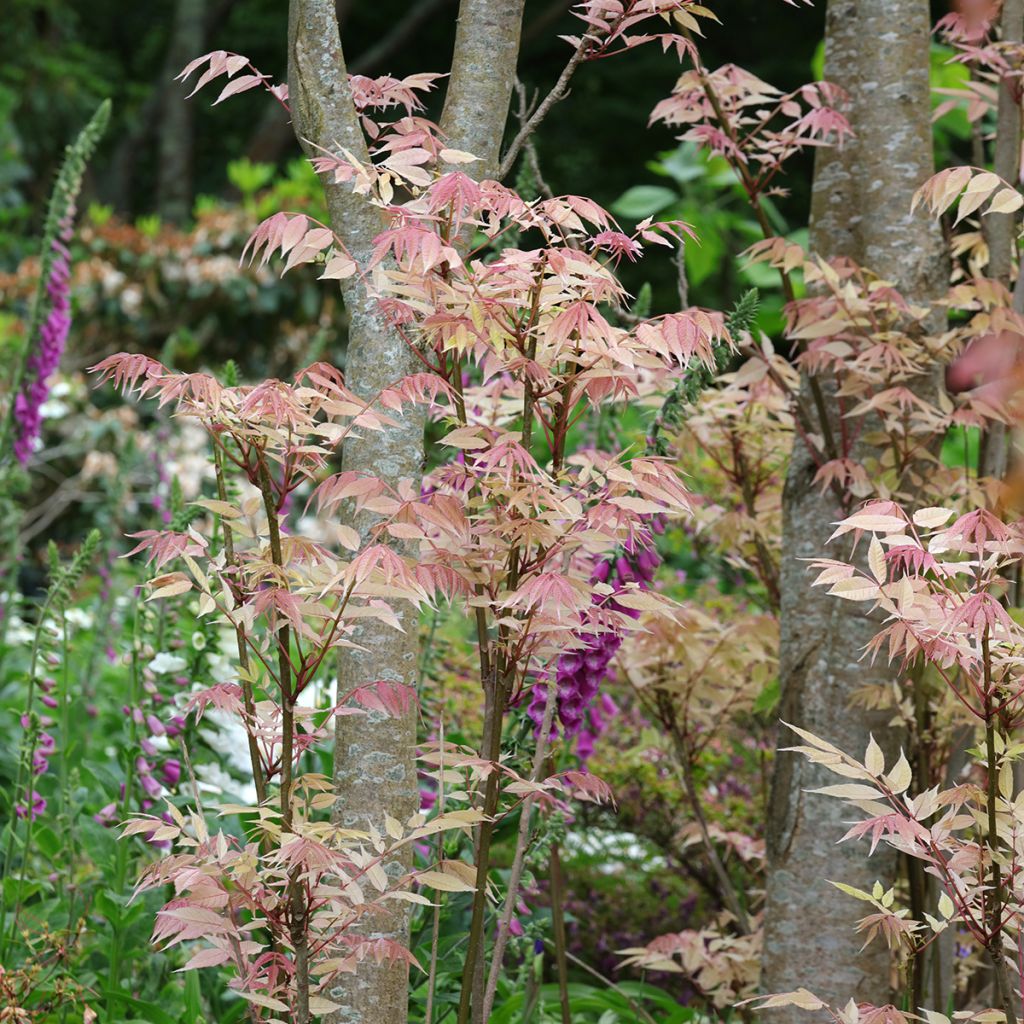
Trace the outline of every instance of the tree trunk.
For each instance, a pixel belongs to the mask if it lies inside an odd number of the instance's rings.
[[[375,75],[384,73],[388,62],[415,38],[420,29],[432,18],[439,16],[444,7],[454,7],[455,0],[420,0],[409,7],[388,33],[379,39],[366,51],[353,59],[349,69],[351,74]],[[287,114],[278,104],[268,104],[245,147],[245,157],[254,162],[275,163],[295,145],[295,135]],[[339,24],[343,32],[342,4],[338,4]]]
[[[921,212],[910,215],[911,194],[933,171],[929,86],[929,13],[927,0],[832,0],[828,5],[825,77],[851,93],[850,117],[857,138],[842,150],[819,149],[813,186],[811,248],[826,258],[849,257],[896,284],[912,301],[925,302],[940,294],[948,281],[939,227]],[[869,859],[863,843],[835,844],[845,832],[848,813],[842,802],[805,791],[834,782],[833,775],[793,754],[780,752],[775,766],[767,830],[768,866],[762,987],[770,993],[806,987],[824,999],[842,1006],[849,999],[885,1004],[890,998],[890,963],[883,942],[860,951],[864,938],[853,930],[867,908],[829,885],[828,878],[870,890],[876,877],[887,887],[896,874],[896,856],[881,849]],[[862,660],[863,649],[880,625],[849,604],[812,587],[804,559],[830,554],[827,540],[842,512],[832,493],[812,484],[815,466],[802,440],[796,439],[784,493],[780,674],[782,693],[781,717],[861,757],[871,732],[890,750],[900,741],[886,725],[890,713],[869,713],[851,705],[851,696],[859,687],[891,680],[891,671],[881,657],[873,664]],[[773,1011],[776,1020],[802,1020],[802,1010]],[[851,454],[859,461],[873,453],[863,446]],[[938,377],[932,374],[920,387],[935,389]],[[826,402],[835,428],[836,405]],[[827,397],[830,381],[821,381]]]
[[[450,88],[443,121],[452,145],[482,155],[488,168],[496,163],[514,82],[523,0],[462,0]],[[370,160],[351,95],[333,0],[291,0],[289,23],[289,92],[296,135],[312,153],[317,145],[332,152],[344,147],[362,161]],[[415,756],[417,711],[401,718],[338,716],[335,756],[336,820],[348,827],[381,826],[385,811],[404,822],[419,808]],[[387,327],[358,282],[346,282],[343,292],[350,319],[345,373],[347,385],[366,398],[422,367],[398,335]],[[367,621],[355,638],[364,649],[343,652],[338,665],[339,695],[363,683],[386,679],[416,685],[418,661],[418,619],[413,607],[396,607],[404,632]],[[393,486],[406,479],[417,489],[422,474],[424,413],[412,407],[405,412],[398,427],[360,437],[351,436],[344,442],[343,468],[377,476]],[[330,997],[342,1007],[327,1018],[333,1024],[401,1024],[407,1017],[408,969],[402,965],[379,965],[368,961],[354,975],[342,976]],[[345,241],[354,258],[365,265],[371,255],[373,239],[384,227],[380,212],[345,186],[327,185],[326,194],[332,227]],[[361,934],[409,942],[409,912],[399,903],[385,916],[366,919]],[[388,870],[400,874],[410,867],[410,848]],[[361,516],[353,524],[363,537],[373,520]]]
[[[471,152],[480,159],[469,167],[477,180],[495,176],[498,167],[500,150],[515,80],[525,0],[461,0],[451,73],[441,124],[451,146]]]
[[[160,216],[179,225],[187,221],[191,213],[193,195],[194,103],[186,98],[186,93],[171,80],[186,63],[202,52],[206,34],[207,0],[178,0],[171,40],[165,61],[166,79],[159,90],[162,97],[158,142],[158,167],[157,206]]]
[[[1005,76],[999,84],[994,158],[994,171],[1015,188],[1020,177],[1021,109],[1019,98],[1020,80],[1016,76]],[[1013,263],[1016,252],[1018,219],[1017,213],[985,215],[982,222],[989,251],[988,277],[1001,281],[1007,288],[1012,288]],[[1008,468],[1010,434],[1005,425],[993,422],[982,440],[979,473],[1002,481]],[[1024,0],[1004,0],[1000,18],[1000,37],[1006,43],[1020,43],[1024,35]],[[1019,284],[1014,298],[1016,308],[1021,309],[1024,301]]]

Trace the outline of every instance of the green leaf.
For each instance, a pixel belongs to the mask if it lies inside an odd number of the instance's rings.
[[[94,906],[112,925],[124,929],[139,917],[144,909],[142,903],[134,903],[129,905],[130,896],[104,889],[98,889],[94,899]]]
[[[780,700],[780,684],[778,678],[774,678],[763,689],[754,702],[754,711],[759,714],[770,715],[778,705]]]
[[[199,975],[198,971],[190,971],[185,976],[185,1013],[187,1024],[203,1024],[204,1019],[202,1008]]]
[[[51,828],[45,825],[36,825],[33,834],[33,842],[43,855],[53,861],[61,851],[61,842]]]
[[[104,989],[103,995],[112,1000],[123,1003],[125,1007],[144,1015],[143,1019],[152,1024],[182,1024],[179,1020],[166,1012],[158,1005],[137,999],[118,989]]]
[[[673,190],[662,186],[638,185],[629,189],[612,204],[611,210],[618,215],[637,220],[650,216],[666,208],[676,201],[679,195]]]

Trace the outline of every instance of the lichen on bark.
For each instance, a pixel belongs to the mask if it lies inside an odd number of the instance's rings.
[[[940,295],[948,278],[939,228],[921,212],[910,214],[912,193],[933,173],[929,83],[929,13],[927,0],[833,0],[828,5],[825,77],[851,93],[850,119],[857,138],[842,149],[818,150],[812,202],[811,250],[826,258],[848,257],[895,284],[915,302],[926,302]],[[829,884],[829,878],[870,890],[876,877],[887,886],[896,873],[895,855],[880,851],[871,858],[860,844],[836,844],[848,828],[842,803],[806,791],[835,781],[827,772],[790,753],[777,754],[767,826],[768,866],[762,987],[771,993],[806,987],[830,1002],[869,1001],[882,1005],[889,1001],[890,957],[881,941],[861,950],[865,938],[854,931],[864,908]],[[891,680],[893,671],[881,657],[874,664],[863,658],[864,647],[881,625],[857,608],[812,587],[804,559],[831,555],[827,540],[842,512],[832,492],[813,483],[815,466],[803,440],[796,440],[784,492],[780,670],[781,717],[860,757],[871,732],[890,749],[901,741],[888,724],[891,713],[868,712],[850,701],[856,689]],[[836,437],[837,412],[827,380],[821,382]],[[803,1010],[772,1010],[774,1020],[801,1020]],[[941,386],[936,372],[916,382],[923,391]],[[852,453],[854,459],[870,458],[875,452],[862,440]]]
[[[482,161],[469,167],[481,178],[496,168],[516,72],[523,0],[462,0],[450,84],[441,123],[451,145],[478,155]],[[363,162],[370,159],[351,93],[334,0],[291,0],[289,15],[289,94],[296,134],[309,155],[346,149]],[[380,826],[385,812],[404,822],[418,809],[415,752],[416,708],[401,718],[341,716],[337,717],[334,775],[336,798],[334,819],[348,827]],[[366,399],[423,366],[400,336],[388,327],[358,280],[342,286],[349,324],[344,364],[347,387]],[[396,608],[402,631],[367,620],[354,637],[360,648],[343,651],[338,663],[338,692],[343,694],[364,683],[385,680],[417,684],[418,616],[412,605]],[[341,468],[379,477],[393,487],[404,480],[418,488],[422,475],[425,413],[408,406],[395,428],[345,439]],[[408,968],[402,964],[379,965],[371,961],[339,980],[330,997],[342,1007],[327,1017],[329,1024],[401,1024],[407,1017]],[[325,189],[331,225],[360,265],[369,261],[375,236],[385,227],[381,212],[345,185],[326,184]],[[369,915],[360,926],[362,935],[409,942],[409,910],[398,903],[387,915]],[[374,519],[361,515],[350,522],[365,539]],[[410,867],[410,846],[389,869],[398,873]],[[389,542],[400,551],[411,554],[397,541]]]

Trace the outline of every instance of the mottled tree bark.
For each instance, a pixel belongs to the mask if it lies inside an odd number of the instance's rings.
[[[858,138],[842,150],[819,150],[813,190],[811,248],[826,258],[849,257],[892,282],[919,303],[940,295],[947,278],[939,228],[925,214],[910,215],[911,194],[933,171],[929,89],[929,16],[927,0],[829,0],[825,77],[851,92],[850,118]],[[805,791],[835,782],[833,775],[793,754],[780,752],[775,766],[767,831],[768,865],[763,989],[774,993],[804,987],[841,1006],[849,999],[887,1003],[890,993],[889,957],[882,942],[860,951],[864,938],[853,931],[866,908],[827,883],[830,878],[869,890],[876,877],[888,885],[896,873],[895,856],[881,849],[869,859],[863,843],[835,844],[846,831],[849,814],[842,802]],[[869,713],[851,705],[851,695],[860,687],[889,680],[892,674],[882,657],[872,666],[861,653],[880,626],[856,606],[811,588],[805,558],[841,554],[826,542],[842,512],[832,493],[812,484],[816,467],[802,440],[796,441],[784,493],[780,674],[782,691],[781,716],[861,758],[871,731],[890,751],[900,741],[886,725],[891,713]],[[801,1020],[802,1010],[773,1011],[776,1020]],[[852,456],[863,460],[874,453],[862,443]],[[839,435],[835,405],[829,401],[834,437]],[[933,374],[919,385],[932,390],[940,383]]]
[[[515,77],[520,41],[524,0],[461,0],[451,73],[441,124],[451,146],[471,152],[480,159],[478,163],[469,165],[474,176],[480,179],[491,177],[496,173]]]
[[[445,8],[454,8],[456,0],[421,0],[407,8],[401,18],[395,22],[389,32],[375,41],[370,48],[352,59],[349,68],[351,74],[375,75],[385,73],[389,62],[411,41],[430,19],[438,17]],[[279,104],[268,104],[245,146],[245,156],[254,162],[275,163],[295,145],[295,135],[287,114]],[[338,4],[338,21],[342,35],[344,31],[342,5]]]
[[[463,0],[450,86],[443,121],[452,145],[481,155],[487,169],[496,163],[514,82],[523,0]],[[289,24],[289,72],[290,98],[296,134],[311,153],[315,145],[334,152],[344,147],[365,162],[369,157],[351,95],[333,0],[291,0]],[[350,828],[382,823],[385,811],[404,822],[419,808],[415,761],[416,712],[401,718],[339,716],[337,720],[335,759],[336,820]],[[345,373],[348,387],[366,398],[422,366],[398,335],[387,327],[358,282],[347,282],[343,292],[350,319]],[[404,633],[368,621],[355,637],[363,650],[345,651],[338,661],[339,695],[365,682],[385,679],[415,685],[418,661],[417,614],[411,607],[396,607]],[[378,476],[393,486],[406,479],[418,488],[422,470],[424,413],[409,408],[396,429],[345,439],[342,468]],[[408,971],[405,966],[364,964],[354,976],[344,976],[330,995],[343,1008],[330,1015],[331,1024],[401,1024],[407,1015]],[[360,264],[369,260],[374,236],[384,228],[379,211],[344,186],[325,187],[332,225]],[[387,916],[367,917],[362,934],[409,942],[409,913],[396,903]],[[388,870],[400,873],[408,868],[409,848]],[[360,516],[353,524],[364,537],[373,520]]]
[[[1021,108],[1019,98],[1020,78],[1007,76],[999,84],[994,159],[994,171],[1012,185],[1016,185],[1020,176]],[[1010,287],[1017,239],[1018,214],[987,214],[982,219],[985,237],[989,248],[988,276]],[[1008,468],[1009,433],[1004,424],[993,423],[982,441],[979,470],[982,475],[1002,480]],[[1019,43],[1024,37],[1024,0],[1004,0],[1000,18],[1000,36],[1004,42]],[[1014,297],[1017,310],[1024,308],[1024,294],[1019,283]]]
[[[336,721],[334,820],[348,828],[380,827],[385,811],[405,822],[419,805],[414,759],[415,715],[393,718],[372,712],[365,717],[339,716]],[[289,94],[296,134],[306,147],[345,148],[366,163],[369,158],[351,96],[333,0],[296,0],[291,4],[289,28]],[[414,368],[414,360],[401,338],[387,327],[358,281],[344,284],[343,293],[349,316],[349,336],[345,369],[347,382],[353,391],[367,399]],[[362,683],[385,679],[414,685],[417,656],[417,614],[404,601],[395,607],[403,632],[368,621],[354,638],[363,649],[344,651],[338,662],[338,698]],[[388,432],[348,436],[342,449],[342,468],[377,475],[394,485],[404,479],[417,481],[421,474],[424,416],[414,407]],[[342,1008],[329,1017],[336,1024],[377,1024],[404,1020],[407,997],[408,970],[400,965],[378,966],[367,962],[353,975],[344,975],[329,996]],[[373,239],[383,228],[380,212],[344,186],[326,186],[326,194],[331,223],[358,262],[368,260]],[[408,942],[408,915],[397,909],[393,915],[369,915],[360,926],[362,936]],[[390,872],[403,873],[410,865],[408,852],[387,867]],[[373,520],[363,515],[352,523],[364,538]]]

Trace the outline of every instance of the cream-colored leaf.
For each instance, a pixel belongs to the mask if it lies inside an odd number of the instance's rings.
[[[193,584],[187,579],[183,577],[157,587],[147,599],[147,601],[151,601],[179,595],[188,592],[193,588]]]
[[[887,576],[885,555],[880,541],[877,536],[873,536],[869,545],[868,558],[869,567],[876,580],[880,583],[885,582]]]
[[[878,585],[863,577],[857,576],[838,581],[830,587],[827,593],[846,600],[857,601],[870,600],[878,597],[880,592]]]
[[[792,992],[776,994],[766,997],[760,1005],[761,1009],[775,1007],[794,1006],[811,1011],[822,1009],[826,1004],[806,989],[801,988]]]
[[[916,511],[913,515],[913,521],[915,525],[926,529],[935,528],[942,525],[954,514],[953,510],[940,507],[927,507]]]
[[[242,991],[239,993],[243,998],[252,1003],[266,1008],[288,1013],[289,1008],[286,1004],[278,1000],[260,993]]]
[[[883,796],[878,790],[870,786],[854,784],[841,784],[809,790],[808,792],[849,800],[873,800]]]
[[[428,898],[418,893],[401,890],[385,893],[382,899],[394,899],[419,905],[432,906],[436,906]]]
[[[324,997],[312,994],[309,998],[309,1010],[312,1015],[317,1016],[323,1015],[335,1010],[342,1009],[340,1005]]]
[[[868,771],[875,776],[879,776],[883,774],[885,769],[884,754],[872,735],[869,738],[869,743],[866,750],[864,764]]]
[[[340,523],[336,528],[339,543],[348,550],[353,551],[358,551],[361,545],[360,537],[357,531],[351,527]]]
[[[201,507],[213,512],[218,515],[227,518],[234,518],[241,515],[240,510],[234,505],[228,502],[212,499],[200,499],[190,503],[190,504]]]
[[[1024,199],[1019,192],[1010,188],[1003,188],[996,192],[985,214],[998,213],[1012,213],[1024,206]]]
[[[452,892],[474,892],[476,888],[459,878],[451,874],[434,871],[422,871],[417,874],[416,878],[419,883],[441,891]]]
[[[938,907],[939,911],[946,920],[951,919],[955,912],[955,907],[952,900],[946,892],[942,892],[938,901]]]
[[[444,148],[440,150],[440,157],[444,162],[452,164],[463,164],[477,161],[479,158],[471,153],[456,149]]]
[[[911,768],[902,750],[901,750],[899,759],[890,773],[886,776],[885,780],[888,786],[897,794],[903,793],[908,787],[912,779],[912,773]]]
[[[1003,761],[999,768],[998,781],[998,787],[1000,795],[1006,800],[1011,800],[1013,793],[1013,775],[1012,766],[1009,761]]]
[[[851,529],[883,533],[902,532],[906,525],[905,520],[897,516],[873,513],[858,513],[843,520],[839,527],[845,532]]]

